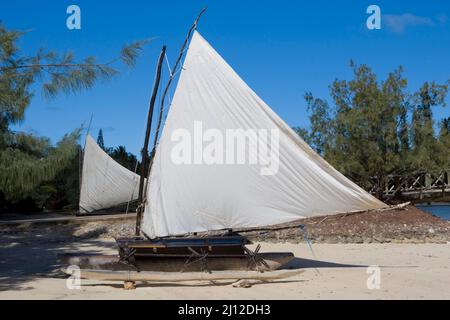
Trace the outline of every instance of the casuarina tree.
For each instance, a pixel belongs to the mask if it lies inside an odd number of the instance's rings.
[[[21,38],[25,36],[25,32],[10,30],[0,24],[0,200],[5,201],[13,201],[30,196],[45,182],[51,180],[60,172],[69,165],[77,153],[77,141],[80,135],[80,128],[67,134],[58,143],[54,144],[47,138],[39,137],[29,133],[13,131],[10,127],[24,120],[25,113],[33,97],[35,88],[39,88],[47,98],[51,98],[61,92],[66,94],[92,88],[99,79],[107,79],[117,74],[115,65],[121,62],[129,66],[133,66],[146,41],[138,41],[124,47],[115,59],[101,64],[92,56],[77,60],[72,52],[68,52],[62,55],[44,48],[31,55],[22,52],[17,43]]]

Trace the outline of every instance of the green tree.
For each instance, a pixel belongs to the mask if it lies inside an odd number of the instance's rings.
[[[52,211],[64,209],[70,210],[74,210],[78,209],[80,185],[79,181],[80,177],[80,154],[81,146],[78,146],[76,154],[65,168],[58,173],[53,180],[42,183],[36,190],[36,191],[33,195],[32,199],[34,199],[36,209],[44,208]]]
[[[439,105],[444,106],[448,89],[447,85],[426,82],[417,93],[411,95],[407,91],[407,81],[403,76],[403,71],[401,67],[388,74],[387,78],[382,81],[378,80],[374,72],[366,65],[357,65],[352,62],[353,80],[335,80],[330,87],[330,93],[334,104],[331,108],[326,101],[315,98],[310,92],[305,95],[311,125],[310,130],[294,128],[313,148],[340,171],[366,189],[374,187],[381,198],[386,182],[386,177],[391,174],[400,174],[420,169],[430,171],[450,164],[449,119],[444,119],[441,124],[439,139],[435,137],[432,108]],[[413,119],[408,123],[409,118]]]
[[[106,150],[105,147],[103,135],[103,132],[101,128],[98,133],[97,142],[98,145],[101,149]]]
[[[12,131],[10,126],[19,123],[24,120],[25,110],[29,105],[34,93],[35,84],[39,84],[42,91],[46,97],[50,98],[61,92],[68,94],[84,89],[90,89],[99,79],[108,79],[119,72],[112,66],[117,62],[121,61],[128,66],[133,66],[146,41],[138,41],[124,47],[120,52],[119,57],[106,63],[97,63],[95,57],[88,57],[80,61],[76,60],[73,52],[68,52],[63,55],[42,48],[35,55],[27,55],[22,52],[16,43],[24,36],[24,32],[6,29],[0,22],[0,198],[3,202],[8,201],[14,201],[32,196],[43,183],[50,181],[72,162],[77,153],[77,143],[80,133],[78,129],[68,134],[54,146],[49,139],[26,133]]]
[[[409,134],[408,113],[408,105],[407,103],[402,105],[400,108],[399,123],[398,125],[399,129],[399,137],[400,149],[403,156],[403,158],[405,158],[410,150],[410,138]]]
[[[356,65],[352,61],[350,65],[353,71],[353,80],[335,80],[330,87],[330,92],[334,105],[331,109],[327,102],[313,97],[311,93],[306,93],[305,98],[310,116],[311,128],[309,134],[311,141],[310,145],[341,172],[367,189],[371,188],[374,184],[379,193],[383,190],[387,175],[399,171],[406,162],[407,152],[409,144],[407,117],[408,103],[406,89],[407,82],[403,75],[403,71],[401,67],[388,74],[387,78],[382,81],[378,80],[374,72],[367,65]]]
[[[416,170],[435,171],[441,169],[442,162],[441,157],[437,157],[440,152],[440,146],[435,136],[433,115],[432,108],[437,106],[441,106],[445,107],[445,98],[448,92],[448,85],[440,85],[433,82],[431,83],[426,82],[411,98],[413,107],[412,124],[412,132],[413,150],[411,158],[412,167]]]
[[[343,172],[367,188],[371,185],[374,178],[376,187],[380,193],[384,187],[386,176],[394,171],[398,166],[401,160],[399,152],[400,148],[398,134],[400,130],[398,125],[404,113],[404,108],[406,80],[402,75],[402,69],[400,68],[390,73],[385,81],[378,81],[375,74],[368,66],[351,64],[354,74],[354,79],[347,82],[336,80],[331,87],[331,94],[337,107],[337,114],[335,119],[336,137],[334,152],[330,155]]]
[[[310,133],[309,132],[307,129],[300,127],[294,127],[293,129],[307,144],[311,145]]]
[[[108,150],[109,155],[117,162],[126,168],[133,172],[136,170],[136,166],[140,164],[137,160],[136,156],[131,153],[127,152],[125,147],[123,146],[118,146],[118,147]]]
[[[442,120],[440,126],[440,139],[447,138],[450,133],[450,117],[448,117],[443,119]]]
[[[441,168],[446,169],[450,169],[450,117],[447,117],[442,120],[440,125],[439,140],[439,150],[441,151],[439,156]]]
[[[330,110],[329,106],[327,102],[323,100],[314,98],[311,93],[306,93],[304,97],[307,103],[307,110],[310,114],[311,129],[308,136],[307,141],[320,155],[324,156],[329,149],[330,129],[331,120],[330,115]],[[306,133],[302,133],[303,136],[306,136]]]

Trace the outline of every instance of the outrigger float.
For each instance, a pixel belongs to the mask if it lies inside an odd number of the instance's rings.
[[[268,106],[249,87],[202,36],[195,30],[204,8],[190,29],[160,97],[160,104],[152,151],[147,156],[155,103],[158,93],[166,47],[162,48],[158,61],[155,81],[149,107],[140,176],[127,170],[112,159],[88,135],[84,149],[80,196],[80,213],[85,214],[137,199],[136,237],[117,239],[118,255],[60,255],[61,264],[80,266],[82,278],[100,280],[120,280],[129,284],[138,281],[238,280],[243,279],[271,280],[297,275],[302,270],[286,270],[280,269],[295,257],[290,253],[264,253],[259,245],[253,250],[248,248],[250,241],[232,230],[263,228],[308,217],[383,208],[387,206],[342,175],[317,154]],[[230,129],[245,133],[235,148],[224,148],[221,138]],[[162,132],[161,126],[170,84],[179,72],[179,79]],[[197,233],[221,230],[222,235],[200,237]],[[202,139],[191,142],[190,137],[197,134],[198,128],[204,129]],[[195,145],[199,142],[210,142],[206,147]],[[184,161],[193,155],[194,163]],[[181,61],[186,52],[183,68]]]

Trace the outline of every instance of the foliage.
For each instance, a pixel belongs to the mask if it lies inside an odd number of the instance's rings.
[[[33,190],[43,182],[51,180],[55,177],[58,172],[65,168],[76,154],[77,141],[79,137],[79,129],[71,134],[67,135],[53,148],[48,139],[35,137],[31,135],[19,133],[10,136],[12,140],[8,146],[0,152],[0,190],[11,199],[15,199],[18,197],[29,196]]]
[[[388,74],[387,78],[382,81],[378,80],[374,72],[367,65],[356,65],[351,61],[350,65],[353,71],[353,80],[335,80],[330,87],[330,93],[334,104],[331,108],[325,100],[314,98],[311,93],[306,93],[305,98],[310,116],[310,130],[294,128],[314,149],[341,172],[367,189],[375,186],[380,197],[388,174],[398,174],[418,170],[437,170],[449,165],[450,152],[447,133],[448,119],[443,121],[440,137],[436,137],[431,108],[444,105],[449,86],[426,82],[414,95],[407,92],[407,83],[401,67]]]
[[[135,171],[140,168],[140,162],[138,162],[136,156],[131,153],[127,152],[125,147],[123,146],[119,146],[115,148],[109,148],[108,151],[109,155],[117,162],[126,168],[133,172],[141,172],[139,171]]]
[[[108,79],[119,72],[112,66],[117,62],[121,61],[128,66],[133,66],[146,41],[138,41],[122,48],[117,58],[105,63],[98,63],[95,57],[87,57],[78,61],[70,51],[62,55],[54,51],[41,49],[34,55],[23,54],[18,45],[18,41],[24,36],[25,32],[6,29],[0,22],[0,210],[13,206],[21,202],[34,202],[38,208],[42,205],[51,197],[56,195],[71,182],[62,183],[59,175],[73,167],[76,160],[79,147],[77,141],[80,135],[80,128],[68,134],[54,146],[49,139],[26,133],[12,131],[10,126],[19,123],[24,120],[25,110],[29,105],[34,94],[33,89],[38,83],[45,97],[50,98],[60,93],[68,94],[77,92],[84,89],[91,89],[95,83],[101,80]],[[74,199],[68,199],[69,204]]]
[[[440,124],[440,128],[439,137],[438,141],[440,145],[438,149],[440,153],[437,158],[439,159],[441,167],[446,168],[450,168],[450,157],[449,153],[450,147],[450,117],[447,117],[442,120]]]
[[[448,90],[448,85],[439,85],[435,83],[430,83],[426,82],[412,98],[414,106],[412,121],[412,140],[414,148],[412,154],[414,160],[412,163],[414,169],[421,169],[425,168],[429,170],[437,170],[444,165],[449,156],[449,149],[445,150],[440,149],[441,145],[435,135],[434,126],[434,122],[432,114],[432,108],[440,105],[445,106],[445,100]],[[447,151],[447,159],[442,158],[446,155],[440,151]]]
[[[105,145],[104,143],[103,132],[101,128],[98,133],[97,142],[98,146],[102,149],[105,150]]]

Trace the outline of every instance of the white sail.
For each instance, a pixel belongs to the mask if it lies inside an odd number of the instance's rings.
[[[151,173],[142,229],[149,237],[157,237],[231,228],[266,226],[315,216],[385,207],[386,205],[356,185],[336,170],[311,149],[297,134],[258,97],[197,31],[195,32],[190,45],[156,154]],[[226,138],[239,131],[247,135],[248,151],[245,162],[232,153],[240,151]],[[278,159],[261,155],[268,154],[263,142],[275,142],[270,147],[272,154],[278,155]]]
[[[84,152],[82,174],[79,208],[81,213],[88,213],[117,206],[138,198],[139,176],[124,167],[111,158],[106,152],[99,147],[92,137],[88,135],[86,139],[86,144]]]

